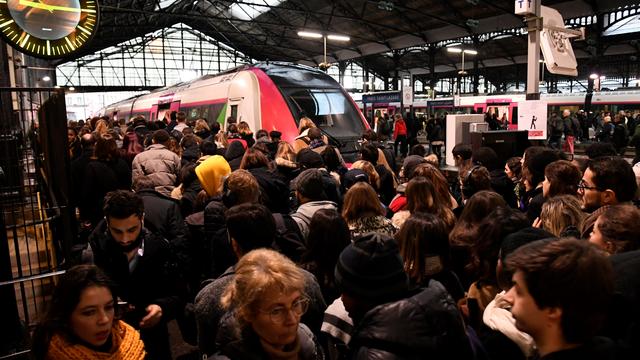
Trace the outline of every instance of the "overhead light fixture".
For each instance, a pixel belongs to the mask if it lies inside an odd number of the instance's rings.
[[[48,82],[52,79],[48,76],[46,74],[42,79],[42,81],[47,82]]]
[[[67,89],[70,91],[75,91],[75,87],[72,86]]]
[[[463,51],[463,50],[459,48],[449,47],[447,49],[448,52],[453,53],[462,53]]]
[[[322,34],[313,32],[304,31],[300,31],[296,34],[301,37],[312,38],[322,38],[323,36]]]
[[[350,41],[350,37],[349,36],[339,35],[327,35],[327,37],[329,40],[340,41]]]
[[[607,77],[603,75],[602,75],[598,78],[601,80],[603,80]]]
[[[589,77],[589,78],[594,80],[599,78],[599,75],[595,73],[592,73]]]
[[[466,49],[465,48],[464,53],[472,55],[476,55],[479,53],[475,50]]]
[[[477,28],[479,25],[479,21],[475,19],[467,19],[465,23],[468,27],[473,28]]]
[[[395,6],[393,2],[391,1],[390,1],[380,0],[377,5],[378,9],[383,10],[389,11],[393,11]]]
[[[57,85],[53,87],[56,89],[60,89],[60,87],[61,86]]]

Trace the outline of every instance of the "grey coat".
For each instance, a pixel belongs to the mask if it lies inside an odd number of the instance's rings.
[[[136,178],[143,176],[147,176],[153,181],[155,190],[163,194],[169,196],[171,191],[176,185],[180,172],[181,162],[180,157],[162,144],[153,144],[147,147],[145,151],[135,156],[132,163],[132,181],[135,182]]]

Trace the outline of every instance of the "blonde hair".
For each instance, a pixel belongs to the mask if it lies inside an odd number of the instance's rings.
[[[310,118],[306,117],[302,117],[300,120],[298,128],[300,134],[305,130],[309,128],[315,128],[316,126],[315,124]]]
[[[101,137],[108,133],[109,129],[108,124],[105,120],[101,119],[96,122],[94,133],[95,132],[99,138],[100,137]]]
[[[352,164],[351,169],[358,169],[362,170],[367,174],[369,179],[369,183],[373,185],[376,189],[380,189],[380,176],[371,162],[364,160],[358,160]]]
[[[194,132],[198,132],[203,130],[210,131],[210,128],[206,120],[202,119],[199,119],[195,121]]]
[[[250,128],[248,123],[244,121],[242,121],[238,124],[237,128],[239,133],[242,134],[251,134],[252,132]]]
[[[238,262],[235,269],[235,276],[225,290],[221,300],[222,307],[227,310],[233,310],[236,318],[242,326],[246,326],[256,315],[259,310],[257,305],[267,292],[275,290],[288,294],[298,291],[304,296],[305,280],[303,272],[290,259],[275,251],[267,249],[258,249],[245,254]]]
[[[543,228],[557,237],[569,226],[574,226],[578,227],[581,223],[585,215],[581,208],[580,200],[576,196],[570,195],[561,195],[549,198],[543,205],[540,217]]]
[[[284,141],[280,141],[278,145],[278,146],[275,158],[277,159],[280,158],[291,161],[295,161],[296,157],[296,153],[294,151],[293,147],[288,142]]]
[[[226,135],[224,132],[220,131],[219,133],[215,134],[214,139],[217,142],[221,144],[223,148],[227,148],[228,146],[228,140]]]

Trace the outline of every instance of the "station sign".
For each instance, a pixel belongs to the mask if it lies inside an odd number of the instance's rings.
[[[518,130],[528,131],[528,139],[533,140],[547,140],[547,102],[539,100],[530,100],[528,101],[524,101],[518,102]]]
[[[535,15],[536,2],[540,0],[515,0],[515,9],[514,13],[518,15],[528,16],[529,15]]]
[[[401,102],[401,91],[395,92],[376,93],[372,94],[362,94],[362,102],[367,104],[380,103],[392,103],[397,102],[397,103]],[[412,102],[407,102],[410,103]]]

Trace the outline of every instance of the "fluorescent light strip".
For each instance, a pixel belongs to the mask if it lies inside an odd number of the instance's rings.
[[[339,41],[350,41],[350,37],[349,36],[337,35],[329,35],[326,37],[330,40]]]
[[[300,31],[296,34],[301,37],[316,38],[322,38],[323,35],[319,33],[304,31]]]

